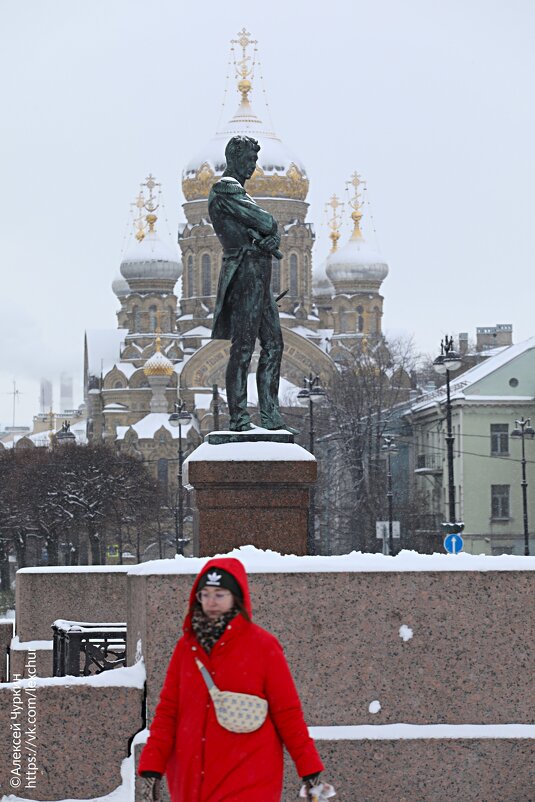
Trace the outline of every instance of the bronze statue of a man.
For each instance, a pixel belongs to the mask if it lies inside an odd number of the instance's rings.
[[[244,136],[233,136],[225,148],[226,168],[221,179],[214,184],[210,192],[208,202],[209,215],[217,236],[223,248],[223,259],[219,280],[212,332],[212,339],[231,339],[230,356],[226,372],[226,387],[231,431],[245,431],[253,429],[247,407],[247,376],[257,337],[260,341],[261,352],[257,370],[258,400],[262,427],[272,430],[286,427],[279,411],[278,394],[283,344],[278,309],[270,287],[272,258],[283,258],[278,249],[280,242],[277,223],[273,216],[261,208],[245,191],[244,183],[254,172],[260,147],[255,139]]]

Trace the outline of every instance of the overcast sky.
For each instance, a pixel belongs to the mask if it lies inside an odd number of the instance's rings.
[[[329,250],[323,206],[333,192],[343,195],[345,182],[356,169],[366,178],[380,248],[391,269],[383,286],[385,331],[413,333],[419,349],[434,353],[444,332],[475,331],[476,326],[513,323],[515,342],[535,334],[534,299],[535,229],[533,223],[535,112],[533,92],[535,2],[525,0],[333,0],[316,8],[307,0],[184,2],[180,0],[0,0],[1,147],[0,236],[1,255],[0,372],[0,424],[10,424],[12,379],[21,391],[16,423],[28,423],[38,410],[38,381],[42,374],[55,379],[63,369],[74,372],[77,380],[76,403],[80,403],[84,329],[115,327],[117,302],[110,285],[119,268],[130,204],[149,170],[162,182],[171,233],[182,218],[180,179],[183,166],[213,134],[219,121],[228,70],[229,42],[244,25],[258,41],[266,94],[276,132],[305,165],[311,181],[309,217],[319,234],[313,260],[317,268]],[[229,117],[239,98],[229,82]],[[261,92],[251,98],[262,117]]]

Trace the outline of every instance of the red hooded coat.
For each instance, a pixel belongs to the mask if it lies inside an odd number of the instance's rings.
[[[240,561],[231,557],[209,560],[195,581],[190,596],[190,610],[184,622],[184,634],[175,647],[150,729],[150,736],[141,754],[138,773],[146,771],[166,773],[172,802],[281,802],[283,771],[282,745],[286,745],[300,777],[323,771],[323,766],[304,720],[299,698],[281,646],[275,637],[239,614],[234,618],[208,656],[196,639],[191,626],[191,614],[200,577],[209,568],[221,568],[232,574],[242,588],[245,608],[251,617],[251,606],[246,572]],[[219,724],[205,683],[194,659],[199,658],[207,668],[219,689],[259,696],[268,700],[268,714],[263,726],[251,733],[231,733]]]

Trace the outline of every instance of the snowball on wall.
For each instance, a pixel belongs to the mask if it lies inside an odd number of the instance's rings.
[[[399,629],[399,634],[400,636],[405,642],[409,640],[413,637],[413,630],[409,627],[406,625],[402,625]]]

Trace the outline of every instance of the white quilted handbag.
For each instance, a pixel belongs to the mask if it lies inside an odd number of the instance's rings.
[[[213,702],[218,723],[224,728],[235,733],[247,733],[252,732],[260,728],[267,718],[268,705],[267,700],[257,696],[228,691],[219,690],[215,684],[210,674],[202,662],[196,659],[197,665],[204,679]]]

